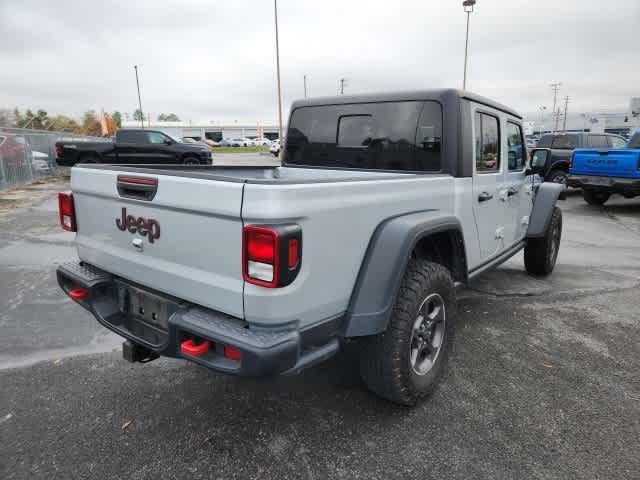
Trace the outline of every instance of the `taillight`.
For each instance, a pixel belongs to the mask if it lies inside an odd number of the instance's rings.
[[[58,158],[62,157],[63,151],[63,147],[60,143],[56,143],[55,146],[55,148],[56,154]]]
[[[58,193],[58,201],[60,221],[61,226],[65,231],[76,232],[77,228],[73,196],[71,193]]]
[[[302,238],[300,226],[294,225],[288,225],[266,226],[250,225],[243,228],[243,277],[246,282],[269,288],[283,287],[290,284],[295,278],[300,270],[302,250]]]

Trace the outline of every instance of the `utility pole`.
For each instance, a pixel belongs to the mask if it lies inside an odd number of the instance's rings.
[[[283,135],[282,112],[281,82],[280,75],[279,48],[278,24],[277,11],[277,0],[274,0],[274,7],[275,29],[276,52],[277,74],[277,79],[278,101],[279,125],[279,138],[280,142],[283,142]]]
[[[558,126],[559,116],[559,112],[556,111],[557,105],[557,96],[561,83],[554,83],[550,85],[551,87],[554,91],[554,96],[552,113],[552,117],[555,116],[554,126],[553,133],[557,132]]]
[[[544,127],[544,111],[545,111],[547,107],[545,106],[541,106],[539,107],[540,115],[540,132],[538,133],[542,134],[542,131]]]
[[[307,75],[305,74],[303,78],[304,84],[304,98],[307,98]]]
[[[141,122],[141,126],[144,130],[144,116],[141,104],[141,98],[139,82],[138,71],[138,66],[134,65],[135,72],[136,76],[137,90],[139,102],[139,108],[141,116],[140,120]]]
[[[566,131],[567,117],[568,106],[569,100],[569,96],[565,96],[564,118],[563,123],[563,131]]]
[[[344,87],[347,86],[347,79],[345,78],[341,78],[340,81],[340,94],[343,95],[344,93]]]

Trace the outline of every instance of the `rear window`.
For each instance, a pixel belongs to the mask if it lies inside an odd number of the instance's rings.
[[[609,144],[607,136],[603,135],[591,135],[588,137],[589,141],[589,147],[596,148],[608,148]]]
[[[543,135],[538,143],[537,147],[542,148],[569,149],[573,149],[577,148],[577,137],[574,135]]]
[[[381,170],[412,171],[441,171],[442,111],[440,103],[429,101],[425,102],[407,101],[401,102],[369,103],[302,107],[294,110],[291,117],[286,142],[285,162],[292,165]]]

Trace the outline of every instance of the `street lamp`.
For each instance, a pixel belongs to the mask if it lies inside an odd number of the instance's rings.
[[[466,35],[465,48],[464,69],[463,86],[463,90],[466,90],[467,69],[468,55],[469,31],[469,27],[470,15],[474,10],[474,5],[476,4],[476,0],[464,0],[462,3],[463,8],[465,13],[467,13]]]
[[[139,109],[141,117],[140,119],[141,123],[141,127],[144,128],[144,117],[141,104],[141,98],[139,82],[138,73],[138,66],[134,65],[137,86],[137,90],[139,102]]]
[[[279,45],[278,29],[277,4],[277,0],[274,0],[274,8],[275,30],[276,54],[277,80],[278,107],[279,121],[279,138],[282,143],[283,141],[282,109],[281,87],[280,72]]]

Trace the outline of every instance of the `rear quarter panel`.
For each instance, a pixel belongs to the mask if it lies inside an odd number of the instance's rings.
[[[301,272],[291,285],[278,289],[267,289],[250,284],[245,285],[244,295],[245,317],[248,322],[270,324],[297,322],[303,328],[344,312],[347,308],[363,258],[376,227],[388,218],[417,211],[434,210],[456,214],[456,187],[454,178],[447,175],[408,175],[407,178],[382,180],[283,185],[246,184],[242,214],[244,224],[264,224],[297,223],[302,227],[303,243]],[[474,243],[475,230],[470,229],[463,234],[471,233],[471,237],[464,241]]]

